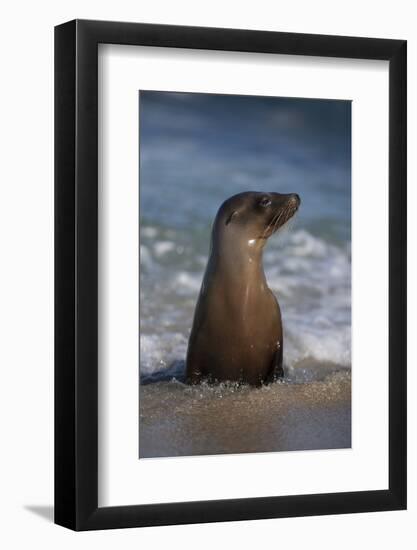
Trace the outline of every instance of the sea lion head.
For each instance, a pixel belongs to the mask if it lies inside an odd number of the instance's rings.
[[[237,194],[226,200],[220,208],[215,221],[214,232],[222,235],[222,238],[230,238],[253,245],[257,244],[263,247],[267,239],[290,220],[299,208],[301,200],[297,193],[285,194],[273,192],[254,192],[250,191]]]

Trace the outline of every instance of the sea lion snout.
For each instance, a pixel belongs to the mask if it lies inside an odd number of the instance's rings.
[[[265,239],[269,238],[273,234],[288,221],[292,218],[297,211],[301,203],[301,199],[297,193],[286,194],[274,193],[270,193],[271,201],[271,211],[266,220],[266,229],[262,234],[262,238]]]
[[[289,200],[292,204],[298,208],[301,203],[301,200],[298,194],[296,193],[292,193],[290,196]]]
[[[296,193],[285,194],[275,193],[269,193],[272,198],[272,203],[275,208],[281,208],[290,207],[298,209],[301,203],[300,196]]]

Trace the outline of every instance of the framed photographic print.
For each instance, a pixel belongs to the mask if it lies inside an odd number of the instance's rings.
[[[55,304],[55,522],[79,531],[83,530],[405,509],[406,505],[406,41],[394,40],[76,20],[55,28]]]

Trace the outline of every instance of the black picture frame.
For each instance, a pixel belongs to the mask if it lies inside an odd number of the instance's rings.
[[[87,530],[177,524],[394,510],[406,509],[406,40],[394,40],[241,30],[79,20],[74,20],[55,27],[55,523],[76,530]],[[98,313],[98,43],[151,46],[381,60],[389,61],[389,489],[383,490],[286,496],[112,507],[98,507]]]

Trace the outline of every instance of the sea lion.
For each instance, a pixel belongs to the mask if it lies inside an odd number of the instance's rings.
[[[213,224],[209,257],[194,315],[193,325],[188,345],[186,364],[186,378],[189,383],[194,384],[206,379],[213,381],[237,381],[257,385],[283,376],[283,335],[280,309],[277,300],[267,284],[263,268],[262,255],[267,240],[294,215],[300,204],[300,197],[296,194],[245,192],[230,197],[221,205]]]

